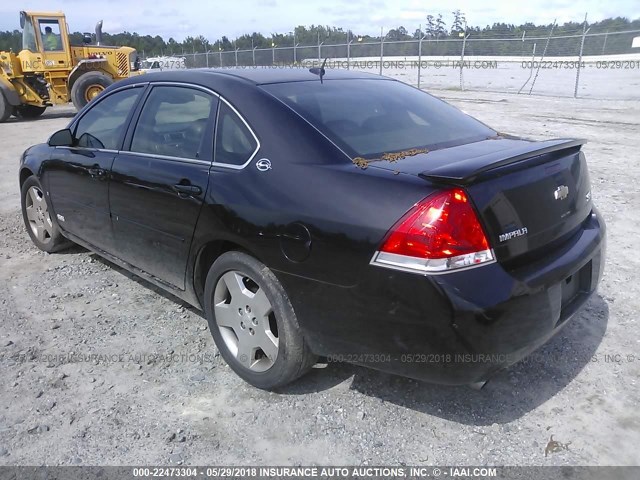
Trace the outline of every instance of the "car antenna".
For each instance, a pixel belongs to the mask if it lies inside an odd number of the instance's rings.
[[[321,84],[323,83],[323,76],[324,76],[326,72],[325,67],[328,57],[326,57],[323,62],[321,67],[320,68],[314,67],[315,68],[310,68],[309,71],[313,74],[319,75]]]

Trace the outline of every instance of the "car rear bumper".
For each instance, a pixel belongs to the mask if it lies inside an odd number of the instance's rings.
[[[279,274],[289,295],[305,335],[315,353],[327,356],[330,361],[344,361],[418,379],[445,384],[466,384],[484,381],[497,371],[516,362],[546,342],[564,326],[595,292],[603,271],[606,245],[604,220],[595,209],[576,234],[561,246],[540,259],[525,266],[508,270],[498,263],[444,275],[423,277],[408,273],[370,266],[359,285],[350,289]]]

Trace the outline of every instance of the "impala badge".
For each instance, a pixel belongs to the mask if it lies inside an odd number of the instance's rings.
[[[522,227],[517,229],[506,233],[502,234],[499,235],[499,240],[501,243],[510,240],[514,238],[520,237],[528,234],[528,230],[527,227]]]
[[[560,185],[554,192],[554,198],[557,200],[562,200],[568,197],[569,191],[568,187],[565,185]]]
[[[259,171],[264,172],[268,171],[272,168],[270,160],[265,158],[262,158],[256,162],[256,167]]]

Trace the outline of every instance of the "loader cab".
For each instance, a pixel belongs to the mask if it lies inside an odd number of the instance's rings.
[[[23,30],[22,48],[33,55],[24,55],[30,59],[23,58],[22,65],[24,70],[30,71],[64,69],[68,68],[71,63],[69,42],[66,22],[63,14],[57,15],[20,12],[20,24]]]

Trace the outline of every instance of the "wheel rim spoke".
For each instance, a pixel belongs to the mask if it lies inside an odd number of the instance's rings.
[[[259,316],[264,318],[268,316],[272,311],[272,307],[263,289],[260,289],[252,296],[251,300],[252,308],[254,315]]]
[[[26,207],[26,211],[27,217],[30,221],[35,222],[39,220],[35,209],[33,205]]]
[[[266,355],[271,362],[274,362],[277,356],[278,352],[278,339],[274,337],[270,331],[263,331],[258,339],[258,345]]]
[[[235,329],[239,327],[239,317],[237,313],[237,309],[231,305],[223,303],[215,305],[215,316],[217,324],[222,327],[232,328]]]
[[[253,363],[254,352],[254,348],[247,339],[241,339],[238,344],[238,348],[237,359],[245,368],[251,369]]]
[[[40,242],[44,242],[45,240],[45,232],[44,225],[36,225],[35,231],[36,237]]]
[[[29,190],[29,194],[30,196],[32,201],[32,205],[36,205],[40,203],[41,199],[38,193],[38,190],[34,187],[33,187]]]
[[[231,271],[233,272],[228,272],[223,275],[222,279],[230,293],[231,296],[234,301],[240,301],[240,296],[243,295],[244,286],[242,283],[242,277],[235,272]]]

